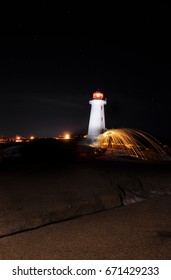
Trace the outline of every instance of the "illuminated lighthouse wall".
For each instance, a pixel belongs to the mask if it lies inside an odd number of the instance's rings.
[[[88,134],[87,139],[92,141],[96,140],[100,133],[101,134],[105,129],[105,122],[104,105],[107,103],[106,100],[103,100],[104,96],[102,92],[96,91],[98,92],[93,93],[93,99],[89,101],[89,104],[91,104],[91,110],[89,124],[88,130]]]

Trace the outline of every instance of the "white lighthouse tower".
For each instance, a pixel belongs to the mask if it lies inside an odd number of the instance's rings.
[[[93,93],[93,99],[89,101],[89,104],[91,104],[91,110],[89,124],[88,130],[88,134],[87,139],[91,141],[95,141],[99,135],[100,134],[105,130],[105,122],[104,105],[107,103],[105,99],[104,101],[104,97],[103,93],[97,91]]]

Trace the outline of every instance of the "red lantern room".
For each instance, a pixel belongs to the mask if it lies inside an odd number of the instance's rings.
[[[99,91],[97,91],[93,93],[93,99],[100,100],[102,100],[104,98],[104,94]]]

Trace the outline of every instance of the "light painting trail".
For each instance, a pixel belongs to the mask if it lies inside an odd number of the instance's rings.
[[[100,134],[96,142],[93,143],[93,146],[99,149],[109,150],[114,152],[116,155],[120,151],[131,156],[143,159],[147,159],[150,158],[152,153],[154,153],[159,156],[165,155],[166,154],[160,142],[148,133],[136,129],[128,128],[121,128],[117,129],[110,129],[105,132],[102,134]]]

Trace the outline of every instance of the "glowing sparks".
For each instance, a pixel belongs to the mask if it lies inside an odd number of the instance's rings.
[[[102,134],[100,134],[98,138],[96,143],[93,145],[97,147],[97,148],[110,150],[116,153],[120,151],[131,156],[146,159],[151,156],[154,152],[155,153],[161,156],[161,155],[165,154],[165,152],[161,146],[159,141],[152,136],[147,133],[143,132],[139,130],[126,128],[122,128],[118,129],[112,129],[108,130]]]

